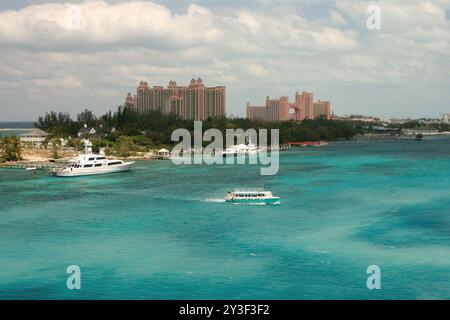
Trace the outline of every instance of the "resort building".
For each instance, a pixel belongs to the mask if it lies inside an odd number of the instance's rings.
[[[21,143],[28,144],[30,144],[36,147],[41,147],[41,146],[45,141],[49,135],[49,133],[39,129],[35,129],[31,131],[23,134],[21,134],[20,139]]]
[[[314,103],[314,108],[313,115],[314,113],[314,118],[317,118],[321,116],[325,116],[328,119],[332,118],[331,117],[331,111],[330,102],[328,101],[323,101],[319,100],[318,102]]]
[[[141,81],[137,89],[137,94],[133,96],[130,92],[126,98],[126,105],[131,107],[140,114],[150,111],[159,111],[165,114],[173,113],[186,120],[205,120],[209,118],[221,117],[226,115],[226,86],[206,87],[200,77],[196,80],[193,78],[188,86],[178,86],[175,81],[170,81],[168,87],[156,86],[150,87],[147,82]]]
[[[323,116],[328,119],[331,119],[331,107],[329,101],[319,101],[314,104],[314,97],[313,93],[303,92],[301,95],[298,91],[296,94],[294,103],[289,103],[289,98],[285,96],[278,99],[271,99],[267,96],[265,106],[252,106],[247,102],[247,118],[254,120],[271,121],[282,121],[291,120],[300,121],[317,118]],[[292,114],[289,113],[290,110],[294,110]]]
[[[265,106],[251,106],[247,102],[247,118],[251,119],[269,121],[284,121],[288,120],[289,114],[289,104],[288,97],[282,97],[278,99],[271,99],[267,96]]]

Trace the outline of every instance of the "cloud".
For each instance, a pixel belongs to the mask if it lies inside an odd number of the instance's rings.
[[[136,1],[110,4],[104,1],[87,1],[78,5],[53,3],[26,7],[18,11],[7,11],[0,13],[0,42],[4,45],[38,47],[44,49],[58,49],[70,47],[74,49],[74,44],[82,45],[107,46],[145,46],[158,48],[162,46],[178,47],[194,42],[200,44],[215,42],[220,40],[221,32],[212,25],[213,19],[211,11],[195,4],[189,5],[185,14],[175,14],[165,7],[151,2]]]
[[[267,0],[229,4],[203,0],[177,7],[146,1],[105,1],[87,0],[69,4],[56,1],[26,6],[20,9],[0,11],[0,113],[9,117],[33,119],[41,112],[57,107],[75,113],[86,107],[102,112],[121,104],[126,93],[134,90],[138,82],[145,79],[152,85],[164,85],[173,79],[182,84],[199,75],[209,85],[227,85],[229,113],[243,115],[247,100],[258,104],[266,96],[292,96],[296,90],[314,91],[317,98],[330,100],[337,114],[354,113],[422,114],[425,100],[435,114],[445,111],[443,101],[450,98],[448,91],[450,75],[450,34],[448,18],[448,0],[427,1],[411,0],[406,3],[392,0],[377,0],[382,9],[382,30],[370,31],[366,29],[367,2],[354,0],[318,1],[310,2]],[[13,103],[16,108],[6,108]]]
[[[330,20],[335,23],[339,25],[343,25],[348,23],[346,19],[338,12],[334,10],[331,10],[330,13]]]
[[[270,74],[270,72],[264,67],[260,65],[255,63],[251,63],[247,68],[247,69],[251,75],[252,74],[258,76],[266,76]]]

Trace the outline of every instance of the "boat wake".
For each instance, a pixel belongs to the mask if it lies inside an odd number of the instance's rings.
[[[221,198],[213,198],[215,199],[210,199],[202,200],[203,202],[216,203],[224,203],[225,201],[225,199]]]

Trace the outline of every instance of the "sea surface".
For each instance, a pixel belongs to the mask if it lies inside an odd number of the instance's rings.
[[[33,126],[33,122],[0,122],[0,137],[14,136],[19,136],[32,130]]]
[[[261,176],[258,165],[215,166],[201,165],[177,166],[168,161],[141,161],[128,173],[66,179],[44,176],[34,178],[25,170],[0,169],[0,299],[340,299],[450,299],[450,137],[436,137],[424,141],[398,140],[336,142],[322,148],[300,148],[280,153],[280,172],[274,176]],[[227,204],[222,200],[228,190],[238,187],[263,186],[283,199],[280,205],[256,206]],[[81,290],[68,290],[66,267],[77,264],[81,269]],[[366,284],[370,264],[381,268],[381,290],[369,290]]]

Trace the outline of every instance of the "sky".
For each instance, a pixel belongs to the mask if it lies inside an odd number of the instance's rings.
[[[296,91],[314,92],[315,100],[329,100],[336,115],[360,114],[384,117],[438,117],[450,112],[450,0],[380,0],[376,1],[354,0],[228,0],[157,0],[149,1],[91,0],[66,2],[43,0],[0,0],[0,121],[32,121],[47,111],[54,110],[76,114],[87,108],[100,115],[122,104],[128,92],[135,92],[139,81],[146,80],[151,85],[167,85],[170,80],[186,86],[191,79],[201,77],[207,86],[225,85],[227,89],[227,115],[244,116],[246,103],[263,106],[266,97],[289,96],[292,102]],[[366,26],[372,12],[366,12],[371,4],[380,7],[380,30],[371,30]]]

